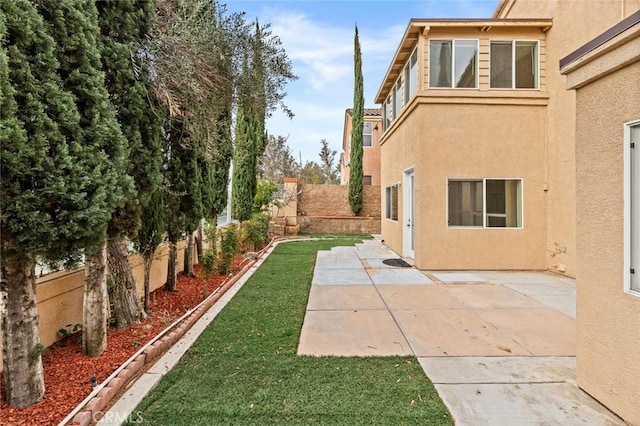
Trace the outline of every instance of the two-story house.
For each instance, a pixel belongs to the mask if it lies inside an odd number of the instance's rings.
[[[382,106],[384,132],[381,139],[381,161],[383,200],[382,236],[389,246],[414,262],[420,269],[545,269],[545,255],[546,127],[549,96],[546,85],[546,34],[553,24],[552,19],[498,19],[468,20],[412,19],[409,24],[376,98]]]
[[[379,140],[382,133],[382,117],[380,108],[364,108],[363,142],[363,185],[380,185],[380,149]],[[346,109],[344,119],[342,150],[340,161],[341,186],[349,183],[350,169],[350,162],[352,123],[352,109]]]
[[[576,277],[575,165],[575,94],[564,89],[565,77],[559,73],[558,61],[573,50],[640,8],[639,0],[600,0],[596,2],[557,0],[502,0],[491,19],[411,19],[374,100],[382,106],[383,132],[381,136],[382,236],[387,244],[422,269],[541,269]]]

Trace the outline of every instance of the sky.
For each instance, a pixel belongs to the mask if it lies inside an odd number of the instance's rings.
[[[285,136],[293,154],[298,161],[319,161],[320,141],[325,138],[333,150],[337,150],[336,161],[341,153],[345,110],[353,106],[354,57],[354,28],[357,23],[362,54],[365,108],[381,107],[373,102],[410,19],[415,18],[491,18],[499,0],[413,0],[409,1],[355,0],[221,0],[229,12],[245,12],[248,22],[257,18],[261,24],[270,24],[272,33],[280,38],[298,78],[287,85],[285,103],[294,113],[293,120],[277,109],[267,121],[267,131],[273,136]]]

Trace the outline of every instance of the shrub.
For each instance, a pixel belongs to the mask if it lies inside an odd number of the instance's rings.
[[[230,227],[220,233],[220,252],[217,261],[217,272],[225,275],[229,273],[233,258],[238,250],[239,243],[236,229],[234,227]]]
[[[255,251],[257,247],[261,246],[266,242],[268,237],[269,217],[263,213],[254,213],[249,220],[242,222],[241,228],[242,232],[242,241],[247,247],[248,251]]]
[[[209,246],[204,252],[199,262],[202,264],[202,270],[205,274],[207,278],[215,272],[215,268],[217,253],[217,246],[216,242],[217,234],[217,230],[215,222],[206,221],[203,231],[209,244]]]
[[[276,196],[278,192],[278,187],[275,182],[268,180],[260,180],[257,184],[256,193],[254,199],[254,204],[253,209],[254,213],[267,212],[270,205],[279,205],[278,201],[276,200]]]

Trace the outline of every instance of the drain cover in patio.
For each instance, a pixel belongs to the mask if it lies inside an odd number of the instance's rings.
[[[390,259],[387,259],[383,260],[383,263],[389,266],[398,267],[412,267],[407,262],[402,259],[398,258],[394,258]]]

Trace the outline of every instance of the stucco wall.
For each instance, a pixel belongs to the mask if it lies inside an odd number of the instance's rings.
[[[544,162],[545,97],[541,97],[525,102],[520,99],[507,99],[496,97],[456,104],[448,97],[420,97],[414,101],[416,105],[382,145],[383,188],[402,180],[404,170],[413,167],[415,171],[415,215],[414,222],[416,235],[415,264],[419,269],[544,269],[544,181],[541,172]],[[447,180],[451,178],[523,178],[523,207],[524,225],[522,229],[488,229],[447,227]],[[398,253],[402,253],[403,193],[402,186],[399,191],[399,221],[382,218],[382,231],[385,242]]]
[[[561,75],[558,69],[558,61],[568,54],[640,8],[640,0],[609,0],[587,1],[555,0],[508,0],[499,18],[553,18],[553,26],[546,33],[547,90],[551,93],[548,107],[547,160],[545,171],[547,178],[548,189],[545,200],[547,212],[546,245],[546,265],[549,270],[559,273],[558,265],[565,265],[567,275],[576,276],[575,185],[575,92],[565,90],[565,77]]]
[[[364,116],[365,122],[371,122],[373,127],[372,134],[372,146],[368,147],[363,147],[363,175],[368,175],[372,176],[372,186],[380,186],[380,147],[379,142],[382,131],[382,119],[378,116]],[[352,116],[345,112],[345,120],[343,132],[343,153],[341,167],[341,185],[348,184],[350,167],[344,167],[350,161],[350,137],[352,129]]]
[[[49,346],[59,339],[57,332],[68,325],[82,324],[82,312],[85,271],[83,266],[74,270],[68,270],[47,274],[37,280],[36,292],[39,323],[40,341],[45,346]],[[168,245],[163,245],[158,250],[152,266],[150,281],[150,292],[163,286],[166,281],[166,277],[168,261]],[[129,259],[136,282],[137,291],[140,296],[144,294],[144,269],[142,257],[133,254]],[[185,243],[183,241],[178,243],[178,270],[183,270],[184,250]],[[0,371],[2,371],[2,359],[0,359]],[[3,346],[0,338],[0,352]]]
[[[640,297],[625,293],[623,287],[623,123],[640,119],[640,61],[577,90],[576,153],[577,177],[577,240],[578,258],[577,291],[578,333],[577,362],[577,384],[631,424],[640,424],[640,364],[637,359],[640,352]]]

